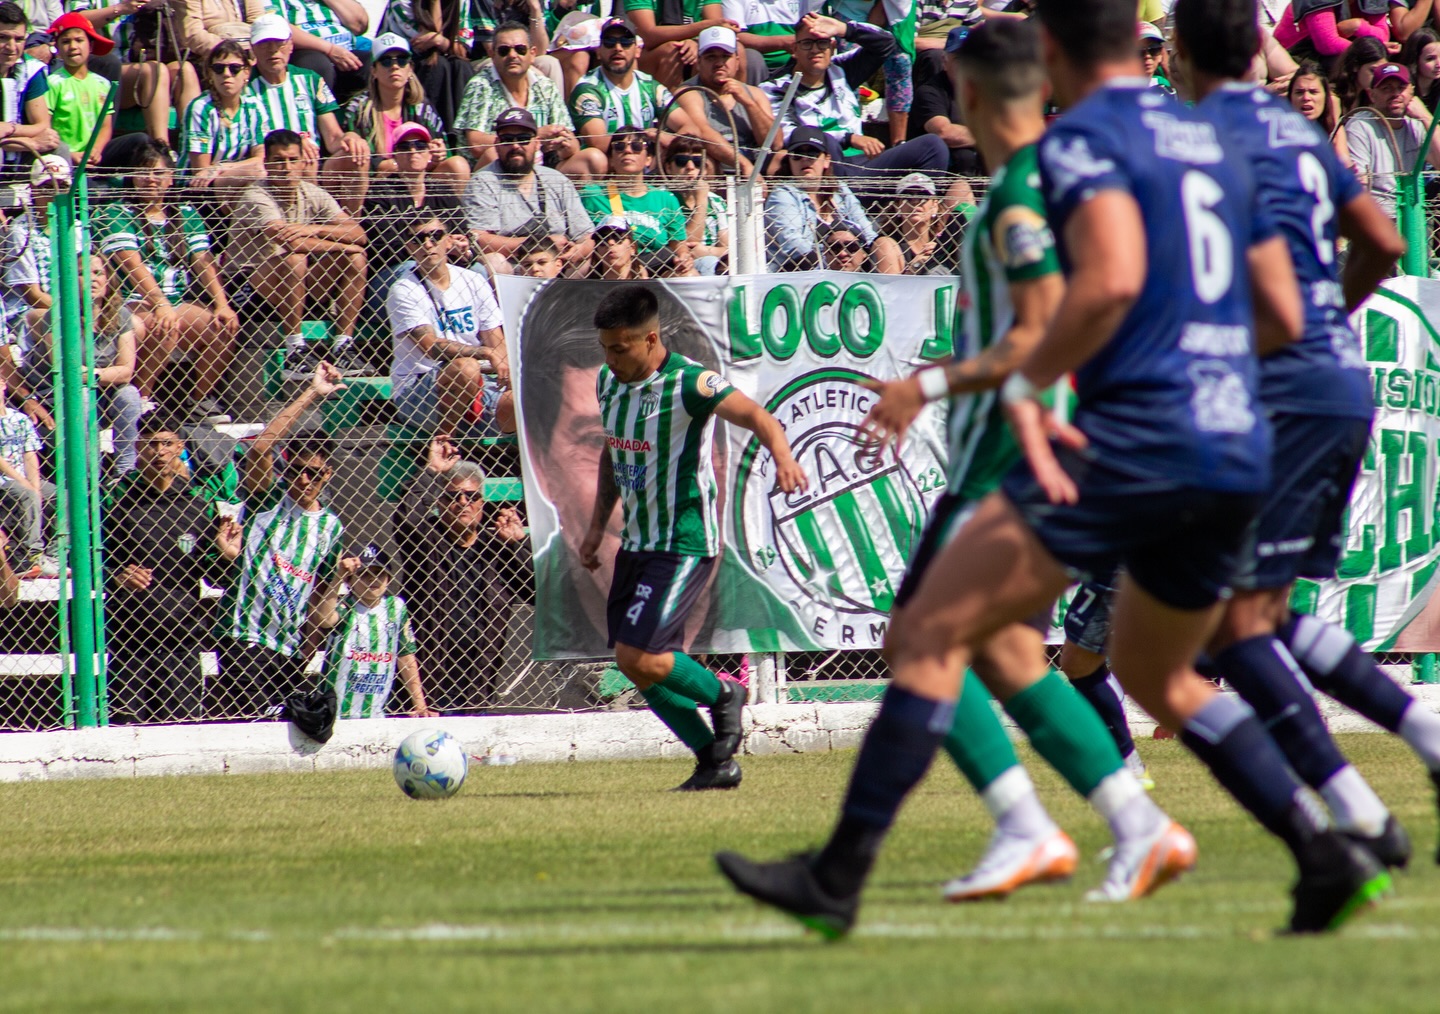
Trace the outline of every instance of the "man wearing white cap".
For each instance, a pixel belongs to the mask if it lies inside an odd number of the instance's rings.
[[[683,83],[686,88],[699,85],[719,94],[718,101],[701,91],[686,91],[679,96],[678,103],[695,123],[706,125],[726,141],[738,144],[744,156],[753,161],[773,121],[773,112],[769,100],[761,90],[737,76],[745,68],[737,57],[738,39],[735,31],[726,25],[705,29],[698,38],[698,74]]]
[[[270,9],[290,26],[293,51],[289,57],[293,65],[318,73],[342,102],[366,86],[370,53],[356,50],[355,42],[369,29],[369,14],[359,0],[270,0]]]
[[[305,178],[315,179],[322,156],[326,156],[321,185],[337,197],[348,212],[354,213],[362,202],[369,168],[369,146],[359,135],[342,131],[336,115],[338,104],[333,92],[318,72],[288,63],[294,50],[290,24],[276,14],[267,14],[256,20],[251,30],[251,44],[255,59],[255,72],[248,88],[261,105],[260,132],[262,136],[280,128],[292,131],[302,137],[302,153],[306,161]]]

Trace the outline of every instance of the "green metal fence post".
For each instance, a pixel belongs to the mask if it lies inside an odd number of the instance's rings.
[[[1434,119],[1431,124],[1422,143],[1416,163],[1409,174],[1399,175],[1397,182],[1396,203],[1398,228],[1408,247],[1401,263],[1403,274],[1410,276],[1428,277],[1430,273],[1430,254],[1428,220],[1423,201],[1423,174],[1432,136],[1440,119]]]

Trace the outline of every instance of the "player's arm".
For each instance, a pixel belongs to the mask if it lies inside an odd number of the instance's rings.
[[[412,703],[411,716],[420,718],[439,717],[439,713],[428,706],[421,683],[417,658],[413,653],[399,656],[397,663],[398,671],[409,695]]]
[[[883,445],[894,439],[897,450],[907,431],[926,403],[949,396],[998,387],[1036,348],[1062,299],[1065,287],[1062,275],[1053,272],[1033,279],[1011,282],[1008,288],[1015,313],[1014,324],[999,340],[976,356],[927,367],[903,379],[886,382],[870,380],[863,385],[882,395],[866,416],[863,428],[873,440]]]
[[[583,566],[590,570],[598,569],[599,563],[597,553],[610,518],[619,499],[619,488],[615,481],[613,463],[609,448],[601,449],[597,482],[597,491],[590,524],[579,551],[580,559]]]
[[[1302,333],[1304,316],[1302,299],[1288,247],[1283,237],[1277,234],[1249,247],[1246,256],[1250,275],[1257,353],[1263,357],[1297,340]]]
[[[1342,280],[1347,312],[1353,312],[1374,292],[1382,280],[1389,277],[1396,263],[1406,250],[1405,242],[1396,229],[1395,224],[1383,211],[1368,192],[1363,192],[1340,207],[1339,233],[1350,242]]]
[[[783,429],[771,414],[743,393],[732,389],[715,408],[715,415],[727,422],[748,430],[755,434],[761,444],[771,455],[776,464],[776,482],[780,489],[787,493],[808,488],[808,479],[803,470],[795,460]]]

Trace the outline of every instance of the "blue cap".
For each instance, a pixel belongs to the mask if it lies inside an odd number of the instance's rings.
[[[968,36],[970,32],[970,27],[962,25],[951,29],[947,34],[944,47],[945,53],[957,53]]]

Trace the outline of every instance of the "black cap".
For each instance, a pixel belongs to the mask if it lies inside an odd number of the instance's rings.
[[[388,573],[390,569],[390,560],[385,551],[375,544],[371,543],[366,545],[358,554],[359,564],[359,569],[382,569]]]
[[[538,126],[534,117],[529,110],[523,107],[510,107],[503,111],[494,122],[493,131],[497,134],[502,130],[508,128],[518,128],[538,133]]]
[[[800,125],[791,130],[786,142],[786,150],[792,152],[805,148],[812,148],[825,153],[829,153],[829,137],[825,132],[816,127],[807,125]]]
[[[29,34],[25,41],[24,48],[28,49],[41,45],[52,45],[52,37],[48,32],[38,31],[34,31]]]
[[[634,39],[636,35],[635,31],[623,18],[611,17],[605,20],[600,29],[600,34],[602,38],[606,35],[621,35]]]

